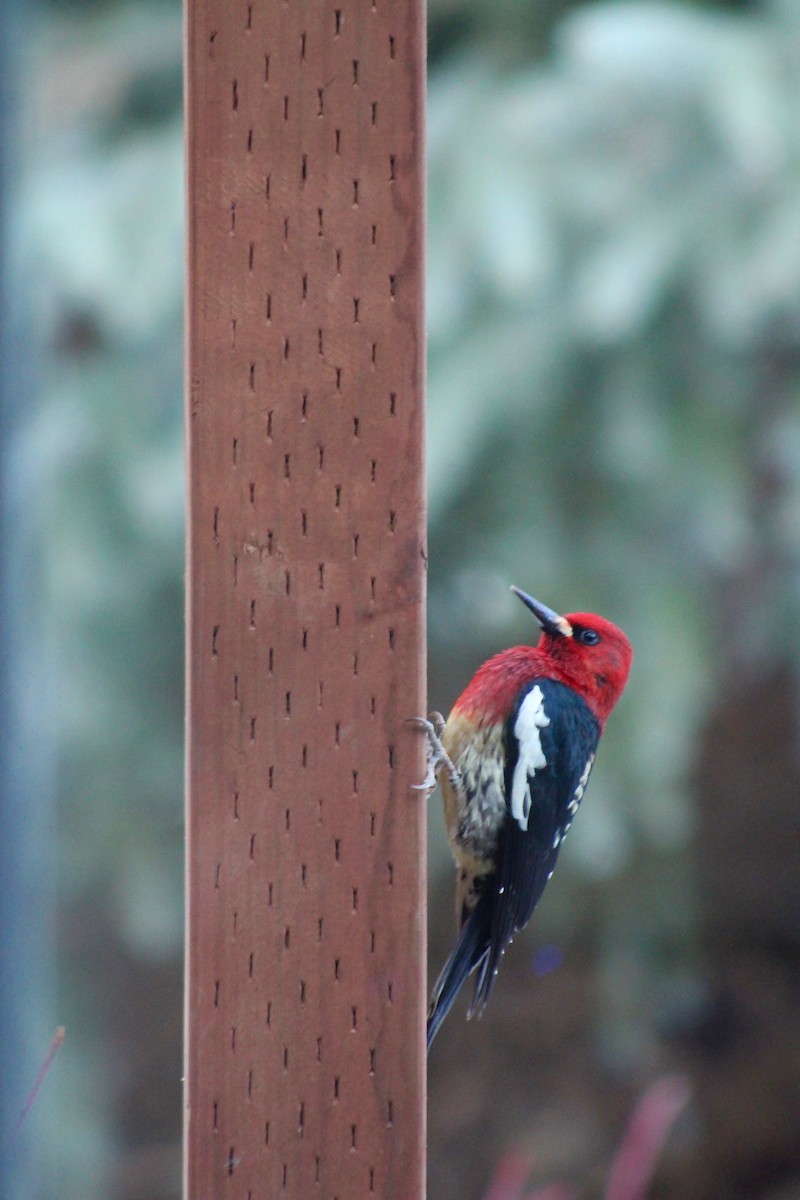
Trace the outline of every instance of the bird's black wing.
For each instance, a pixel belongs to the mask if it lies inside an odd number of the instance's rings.
[[[576,813],[593,763],[600,732],[598,722],[580,696],[569,687],[553,680],[533,680],[520,694],[505,726],[506,765],[505,780],[507,815],[499,838],[496,873],[493,879],[493,904],[490,945],[477,977],[472,1012],[480,1012],[490,996],[501,957],[514,932],[522,928],[530,918],[553,871],[561,843]]]

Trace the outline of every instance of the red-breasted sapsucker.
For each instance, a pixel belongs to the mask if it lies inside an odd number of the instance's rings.
[[[561,616],[517,588],[512,588],[541,624],[542,632],[537,645],[512,647],[483,664],[456,702],[444,726],[421,720],[431,745],[427,785],[432,786],[435,772],[442,790],[447,833],[457,866],[456,907],[459,938],[434,988],[428,1022],[428,1048],[469,974],[478,969],[470,1015],[480,1014],[489,999],[505,947],[530,918],[552,874],[561,844],[581,802],[606,720],[625,687],[632,659],[631,645],[622,631],[604,618],[584,612]]]

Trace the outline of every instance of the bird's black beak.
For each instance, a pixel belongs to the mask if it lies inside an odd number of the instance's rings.
[[[561,616],[551,609],[539,602],[517,587],[512,585],[511,589],[530,610],[536,617],[544,631],[554,636],[573,637],[573,628],[565,617]]]

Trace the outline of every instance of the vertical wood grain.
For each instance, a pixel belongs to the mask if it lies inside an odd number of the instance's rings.
[[[423,12],[417,0],[187,1],[188,339],[187,343],[188,531],[188,874],[186,1116],[186,1200],[422,1198],[424,1166],[424,810],[409,784],[420,776],[422,746],[402,722],[424,708],[424,580],[422,242]]]

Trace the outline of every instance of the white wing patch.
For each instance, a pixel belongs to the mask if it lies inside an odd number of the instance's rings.
[[[511,813],[522,830],[527,831],[532,801],[529,779],[537,770],[547,765],[541,744],[540,730],[550,725],[550,720],[544,710],[544,698],[540,687],[536,684],[528,694],[520,707],[513,731],[518,741],[518,757],[512,781],[511,802]]]

